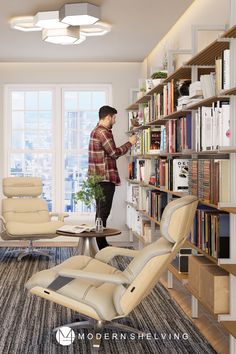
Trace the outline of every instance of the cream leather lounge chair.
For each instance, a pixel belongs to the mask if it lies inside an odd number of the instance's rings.
[[[49,252],[43,251],[33,248],[33,240],[36,240],[44,238],[52,238],[56,237],[56,230],[64,224],[64,218],[68,214],[49,213],[46,201],[39,198],[42,192],[42,182],[40,178],[34,177],[8,177],[3,179],[3,194],[8,198],[2,199],[2,215],[0,217],[2,224],[1,238],[4,240],[29,240],[29,245],[25,250],[9,251],[10,252],[18,254],[18,260],[20,260],[28,254],[37,254],[50,257]],[[56,217],[58,221],[52,221],[51,217]]]
[[[25,285],[31,293],[76,311],[88,320],[64,325],[70,327],[91,328],[95,332],[93,346],[97,352],[101,342],[96,336],[97,332],[102,332],[104,327],[126,332],[143,333],[138,330],[121,324],[113,323],[113,320],[127,316],[151,291],[176,254],[187,238],[190,232],[198,202],[195,196],[187,196],[173,201],[168,204],[163,213],[160,229],[162,235],[158,240],[138,251],[113,247],[107,247],[98,252],[94,259],[87,256],[75,256],[48,270],[41,271],[32,276]],[[132,256],[132,260],[123,272],[107,264],[115,255]]]

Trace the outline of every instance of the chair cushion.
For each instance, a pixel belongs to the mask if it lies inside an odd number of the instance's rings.
[[[25,196],[35,196],[33,197],[39,196],[42,192],[42,182],[41,178],[37,177],[7,177],[3,179],[3,194],[8,197]]]
[[[73,279],[72,281],[58,290],[57,293],[65,296],[68,300],[68,306],[70,309],[70,299],[78,301],[78,312],[79,310],[79,303],[87,304],[93,308],[98,314],[101,319],[110,320],[117,316],[117,312],[113,300],[114,289],[118,286],[115,284],[109,283],[105,283],[98,281],[88,281],[80,279]],[[111,274],[118,273],[122,273],[122,272],[107,264],[90,257],[84,256],[75,256],[48,270],[44,270],[37,273],[30,278],[26,284],[27,289],[31,289],[37,286],[47,288],[52,281],[56,279],[57,274],[60,270],[73,269],[81,270],[91,272]]]
[[[11,198],[7,199],[2,199],[2,214],[7,223],[8,221],[21,222],[27,222],[25,223],[34,222],[50,222],[50,217],[47,206],[46,201],[38,198]]]
[[[56,230],[60,227],[64,225],[64,223],[60,221],[50,221],[52,222],[33,223],[13,222],[8,222],[6,225],[7,232],[13,237],[15,236],[17,239],[17,236],[24,235],[29,235],[34,236],[38,239],[38,235],[43,235],[56,234]]]

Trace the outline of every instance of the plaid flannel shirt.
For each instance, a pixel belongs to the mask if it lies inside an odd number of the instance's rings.
[[[102,177],[104,181],[108,181],[113,183],[116,185],[120,185],[120,180],[117,168],[116,161],[119,157],[127,153],[127,152],[132,145],[130,142],[128,142],[119,147],[116,147],[111,129],[107,129],[107,128],[103,126],[98,124],[93,130],[90,135],[89,150],[89,161],[88,174],[90,175],[94,174],[98,175]]]

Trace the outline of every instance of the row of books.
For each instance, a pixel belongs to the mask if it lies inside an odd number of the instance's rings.
[[[209,255],[218,258],[229,258],[229,214],[206,205],[199,205],[196,214],[193,229],[190,236],[190,241]],[[150,221],[143,218],[139,211],[144,211],[151,217],[161,222],[161,217],[168,200],[167,193],[155,190],[152,190],[144,188],[140,188],[136,185],[132,185],[131,199],[134,205],[133,206],[127,205],[127,226],[144,238],[145,242],[150,242],[153,240],[152,230]]]
[[[217,258],[229,258],[229,214],[220,211],[216,209],[211,208],[207,206],[202,205],[198,207],[198,208],[194,222],[193,232],[192,232],[190,237],[190,241],[205,252],[211,256]]]
[[[193,159],[188,162],[189,176],[189,193],[196,196],[204,201],[215,205],[219,202],[230,202],[229,178],[230,180],[230,161],[227,159]]]
[[[201,85],[202,95],[204,99],[220,94],[222,90],[226,90],[230,88],[230,49],[226,49],[222,51],[221,55],[216,58],[215,63],[215,72],[213,72],[208,75],[201,75],[200,80]]]
[[[162,128],[146,128],[148,129],[144,129],[137,134],[137,143],[132,147],[131,151],[131,155],[136,156],[136,155],[151,154],[156,154],[160,153],[161,130],[161,129]]]
[[[164,209],[167,204],[167,193],[162,192],[155,190],[150,190],[144,188],[140,190],[139,195],[139,210],[143,210],[144,211],[150,216],[154,218],[159,221],[161,220],[161,217]]]
[[[167,121],[166,124],[161,126],[161,130],[160,139],[161,137],[160,146],[160,151],[170,153],[180,152],[185,149],[192,149],[192,122],[191,113],[187,113],[185,117],[182,117],[178,119],[172,119]]]
[[[133,155],[158,154],[162,152],[167,153],[171,153],[180,152],[184,150],[192,150],[197,152],[202,151],[209,151],[216,150],[220,147],[225,147],[230,145],[230,107],[229,102],[223,101],[219,101],[211,106],[213,107],[201,107],[196,111],[195,115],[191,116],[191,113],[187,113],[185,117],[169,120],[165,124],[158,128],[147,128],[139,132],[136,145],[132,148],[131,153]]]
[[[143,182],[147,184],[151,184],[160,187],[174,191],[188,191],[188,167],[189,159],[183,159],[175,158],[173,159],[155,159],[154,161],[147,159],[135,159],[128,164],[128,178],[132,180],[136,180],[139,182]]]
[[[139,235],[141,234],[141,220],[140,213],[133,207],[129,205],[127,205],[126,208],[126,223],[128,228],[135,232]]]
[[[139,194],[139,185],[129,184],[128,182],[127,187],[127,200],[128,202],[133,204],[134,206],[138,206]]]
[[[230,181],[230,163],[228,159],[178,159],[180,158],[167,159],[159,158],[154,160],[142,159],[136,159],[129,164],[129,178],[148,184],[154,185],[161,188],[177,192],[187,192],[190,194],[195,195],[200,199],[208,203],[216,205],[220,202],[222,203],[226,203],[230,201],[230,193],[229,189]]]
[[[223,50],[221,55],[216,58],[215,63],[215,69],[216,87],[216,93],[219,94],[222,90],[226,90],[230,88],[230,49],[226,49],[224,50]]]
[[[230,146],[230,107],[229,102],[222,102],[219,101],[211,107],[203,107],[199,108],[195,114],[195,138],[194,151],[200,151],[215,150],[222,146]]]

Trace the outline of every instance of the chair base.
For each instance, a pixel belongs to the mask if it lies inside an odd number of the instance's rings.
[[[102,336],[104,329],[117,330],[115,331],[133,333],[143,337],[144,339],[147,335],[146,333],[139,330],[135,328],[125,325],[111,321],[98,321],[88,317],[84,315],[79,314],[77,318],[81,317],[85,319],[86,320],[71,323],[63,325],[53,329],[54,333],[58,331],[60,329],[64,327],[90,329],[92,330],[92,340],[93,354],[98,353],[98,351],[100,347]]]
[[[50,258],[53,256],[51,254],[50,256],[50,251],[43,250],[36,248],[33,247],[32,242],[31,240],[30,243],[28,247],[24,249],[10,250],[5,253],[10,254],[14,254],[17,256],[17,260],[20,261],[25,257],[29,255],[39,255],[44,256]]]

